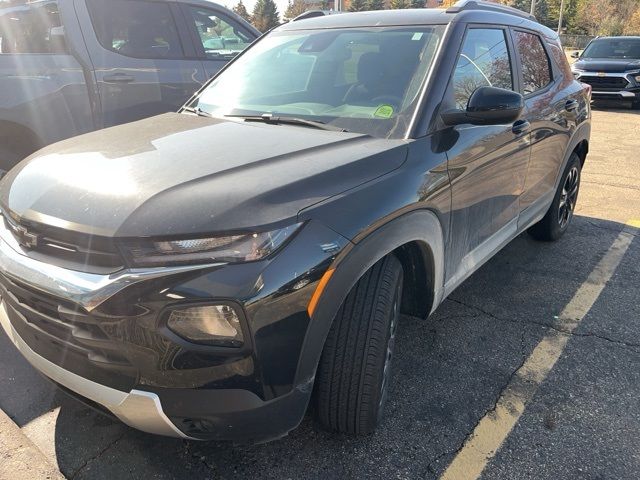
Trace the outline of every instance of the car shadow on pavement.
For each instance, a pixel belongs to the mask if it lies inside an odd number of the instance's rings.
[[[241,446],[215,442],[193,442],[147,435],[111,420],[58,393],[24,364],[17,352],[4,349],[5,338],[1,338],[4,364],[0,381],[0,405],[37,439],[36,443],[56,460],[61,471],[69,478],[117,479],[138,477],[153,478],[323,478],[437,478],[477,423],[495,404],[502,390],[564,308],[624,227],[618,223],[577,216],[569,232],[557,243],[538,243],[525,234],[521,235],[458,288],[428,320],[405,317],[399,328],[394,366],[395,373],[384,423],[373,436],[354,438],[321,431],[309,413],[298,428],[283,439],[266,444]],[[16,391],[23,375],[28,375],[30,390]],[[47,412],[58,407],[57,416],[41,422],[39,416],[55,415]],[[20,410],[20,415],[12,415],[11,408]]]

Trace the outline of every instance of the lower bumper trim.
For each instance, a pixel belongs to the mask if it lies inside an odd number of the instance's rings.
[[[613,97],[630,98],[636,98],[636,93],[629,91],[595,91],[591,91],[593,96]]]
[[[11,341],[28,361],[38,370],[56,382],[84,397],[103,406],[109,410],[123,422],[132,427],[149,433],[188,439],[193,438],[186,435],[175,426],[164,413],[159,397],[154,393],[134,389],[127,393],[92,381],[62,368],[36,353],[20,336],[10,323],[4,303],[0,300],[0,323]]]

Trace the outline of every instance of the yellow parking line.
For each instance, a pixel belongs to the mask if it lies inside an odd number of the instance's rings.
[[[544,337],[521,367],[517,371],[499,398],[495,408],[483,417],[458,453],[441,476],[441,480],[474,480],[479,477],[489,461],[493,458],[523,413],[525,408],[560,357],[572,333],[595,303],[618,266],[635,236],[632,232],[625,228],[620,234],[559,316],[556,328]],[[635,225],[629,222],[627,226],[640,228],[640,221]]]
[[[640,219],[632,219],[627,222],[627,225],[636,229],[640,229]]]

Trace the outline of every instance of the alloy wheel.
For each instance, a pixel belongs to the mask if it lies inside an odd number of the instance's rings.
[[[559,225],[561,229],[565,229],[573,215],[577,200],[579,185],[579,170],[577,166],[572,167],[567,176],[562,191],[559,204],[558,219]]]

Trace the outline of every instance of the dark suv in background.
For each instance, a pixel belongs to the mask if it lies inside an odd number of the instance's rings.
[[[274,29],[235,59],[179,113],[167,114],[71,139],[43,149],[9,172],[0,184],[0,322],[15,345],[33,365],[73,395],[144,431],[187,438],[262,441],[280,437],[298,425],[312,400],[319,423],[335,431],[361,434],[373,431],[381,419],[390,382],[396,330],[401,313],[426,318],[462,282],[518,234],[527,230],[538,240],[558,240],[571,223],[590,137],[589,97],[581,84],[574,79],[556,34],[518,10],[470,0],[449,8],[339,14],[292,22]]]
[[[576,79],[591,86],[594,100],[621,100],[631,104],[636,108],[640,108],[640,37],[599,37],[590,42],[582,54],[573,54],[578,60],[571,66]]]

